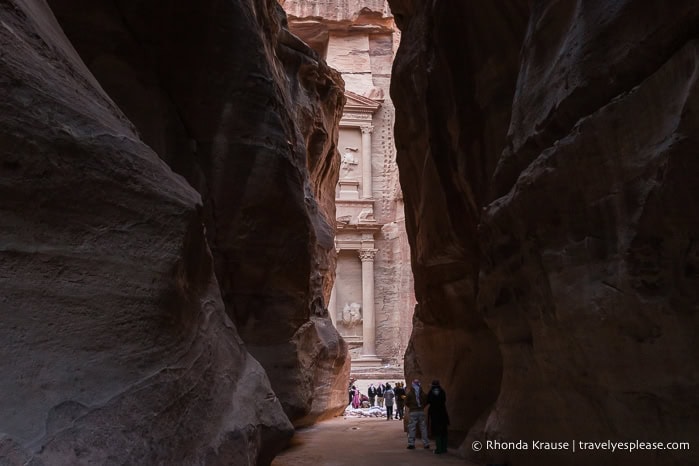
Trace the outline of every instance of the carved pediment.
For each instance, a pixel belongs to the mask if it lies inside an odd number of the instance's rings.
[[[344,107],[344,112],[370,113],[371,114],[375,113],[381,105],[380,102],[349,91],[345,91],[346,103]]]

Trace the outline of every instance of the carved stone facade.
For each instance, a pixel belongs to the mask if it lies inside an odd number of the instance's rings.
[[[309,44],[334,68],[340,71],[345,82],[347,100],[340,125],[338,148],[340,155],[340,176],[336,192],[337,224],[336,240],[337,262],[336,281],[328,305],[333,321],[350,346],[353,369],[384,366],[402,367],[404,354],[412,329],[412,316],[415,305],[409,247],[405,230],[402,194],[399,184],[393,137],[394,106],[389,97],[390,73],[399,37],[385,0],[357,0],[330,4],[316,0],[288,0],[282,3],[288,14],[290,29]]]

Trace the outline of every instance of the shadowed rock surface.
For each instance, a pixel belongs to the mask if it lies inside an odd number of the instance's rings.
[[[601,452],[584,454],[484,451],[475,456],[470,447],[472,440],[602,440],[689,441],[698,435],[699,378],[697,242],[699,238],[698,134],[699,7],[696,2],[562,1],[429,2],[390,0],[392,11],[403,34],[393,73],[392,96],[397,108],[396,136],[418,303],[406,365],[407,376],[439,377],[450,395],[453,432],[472,459],[517,465],[564,464],[668,465],[697,464],[696,454],[664,451],[606,456]]]
[[[16,464],[267,464],[293,433],[289,419],[306,424],[344,409],[348,365],[346,344],[339,338],[323,308],[332,287],[334,192],[339,162],[334,144],[342,99],[342,82],[311,50],[286,31],[283,11],[274,1],[128,2],[54,0],[47,5],[39,0],[17,0],[0,4],[0,215],[1,391],[0,408],[0,457]]]
[[[273,0],[181,2],[124,2],[74,0],[50,0],[57,17],[87,65],[148,141],[175,171],[183,175],[202,195],[207,235],[226,309],[251,353],[263,364],[290,420],[340,412],[344,407],[344,388],[331,394],[316,384],[347,378],[346,344],[339,338],[324,309],[332,286],[334,258],[334,191],[339,165],[335,144],[343,99],[341,78],[324,64],[311,49],[287,31],[284,10]]]

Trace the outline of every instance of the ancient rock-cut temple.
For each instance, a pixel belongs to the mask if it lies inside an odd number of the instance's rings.
[[[339,71],[345,83],[345,103],[340,123],[338,147],[341,157],[339,179],[336,191],[336,232],[335,243],[337,254],[336,279],[328,305],[329,313],[340,333],[350,346],[353,373],[359,375],[362,369],[385,367],[384,375],[402,378],[403,357],[412,328],[412,316],[415,304],[401,188],[399,184],[393,137],[394,109],[389,93],[391,68],[399,40],[399,35],[386,1],[366,0],[342,3],[311,0],[286,0],[282,3],[289,17],[289,28],[324,57],[329,66]]]

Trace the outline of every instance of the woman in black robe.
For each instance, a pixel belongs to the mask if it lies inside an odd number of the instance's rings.
[[[432,433],[436,443],[435,454],[447,453],[447,436],[449,421],[446,405],[446,395],[438,380],[434,380],[431,385],[427,400],[429,406],[428,415]]]

